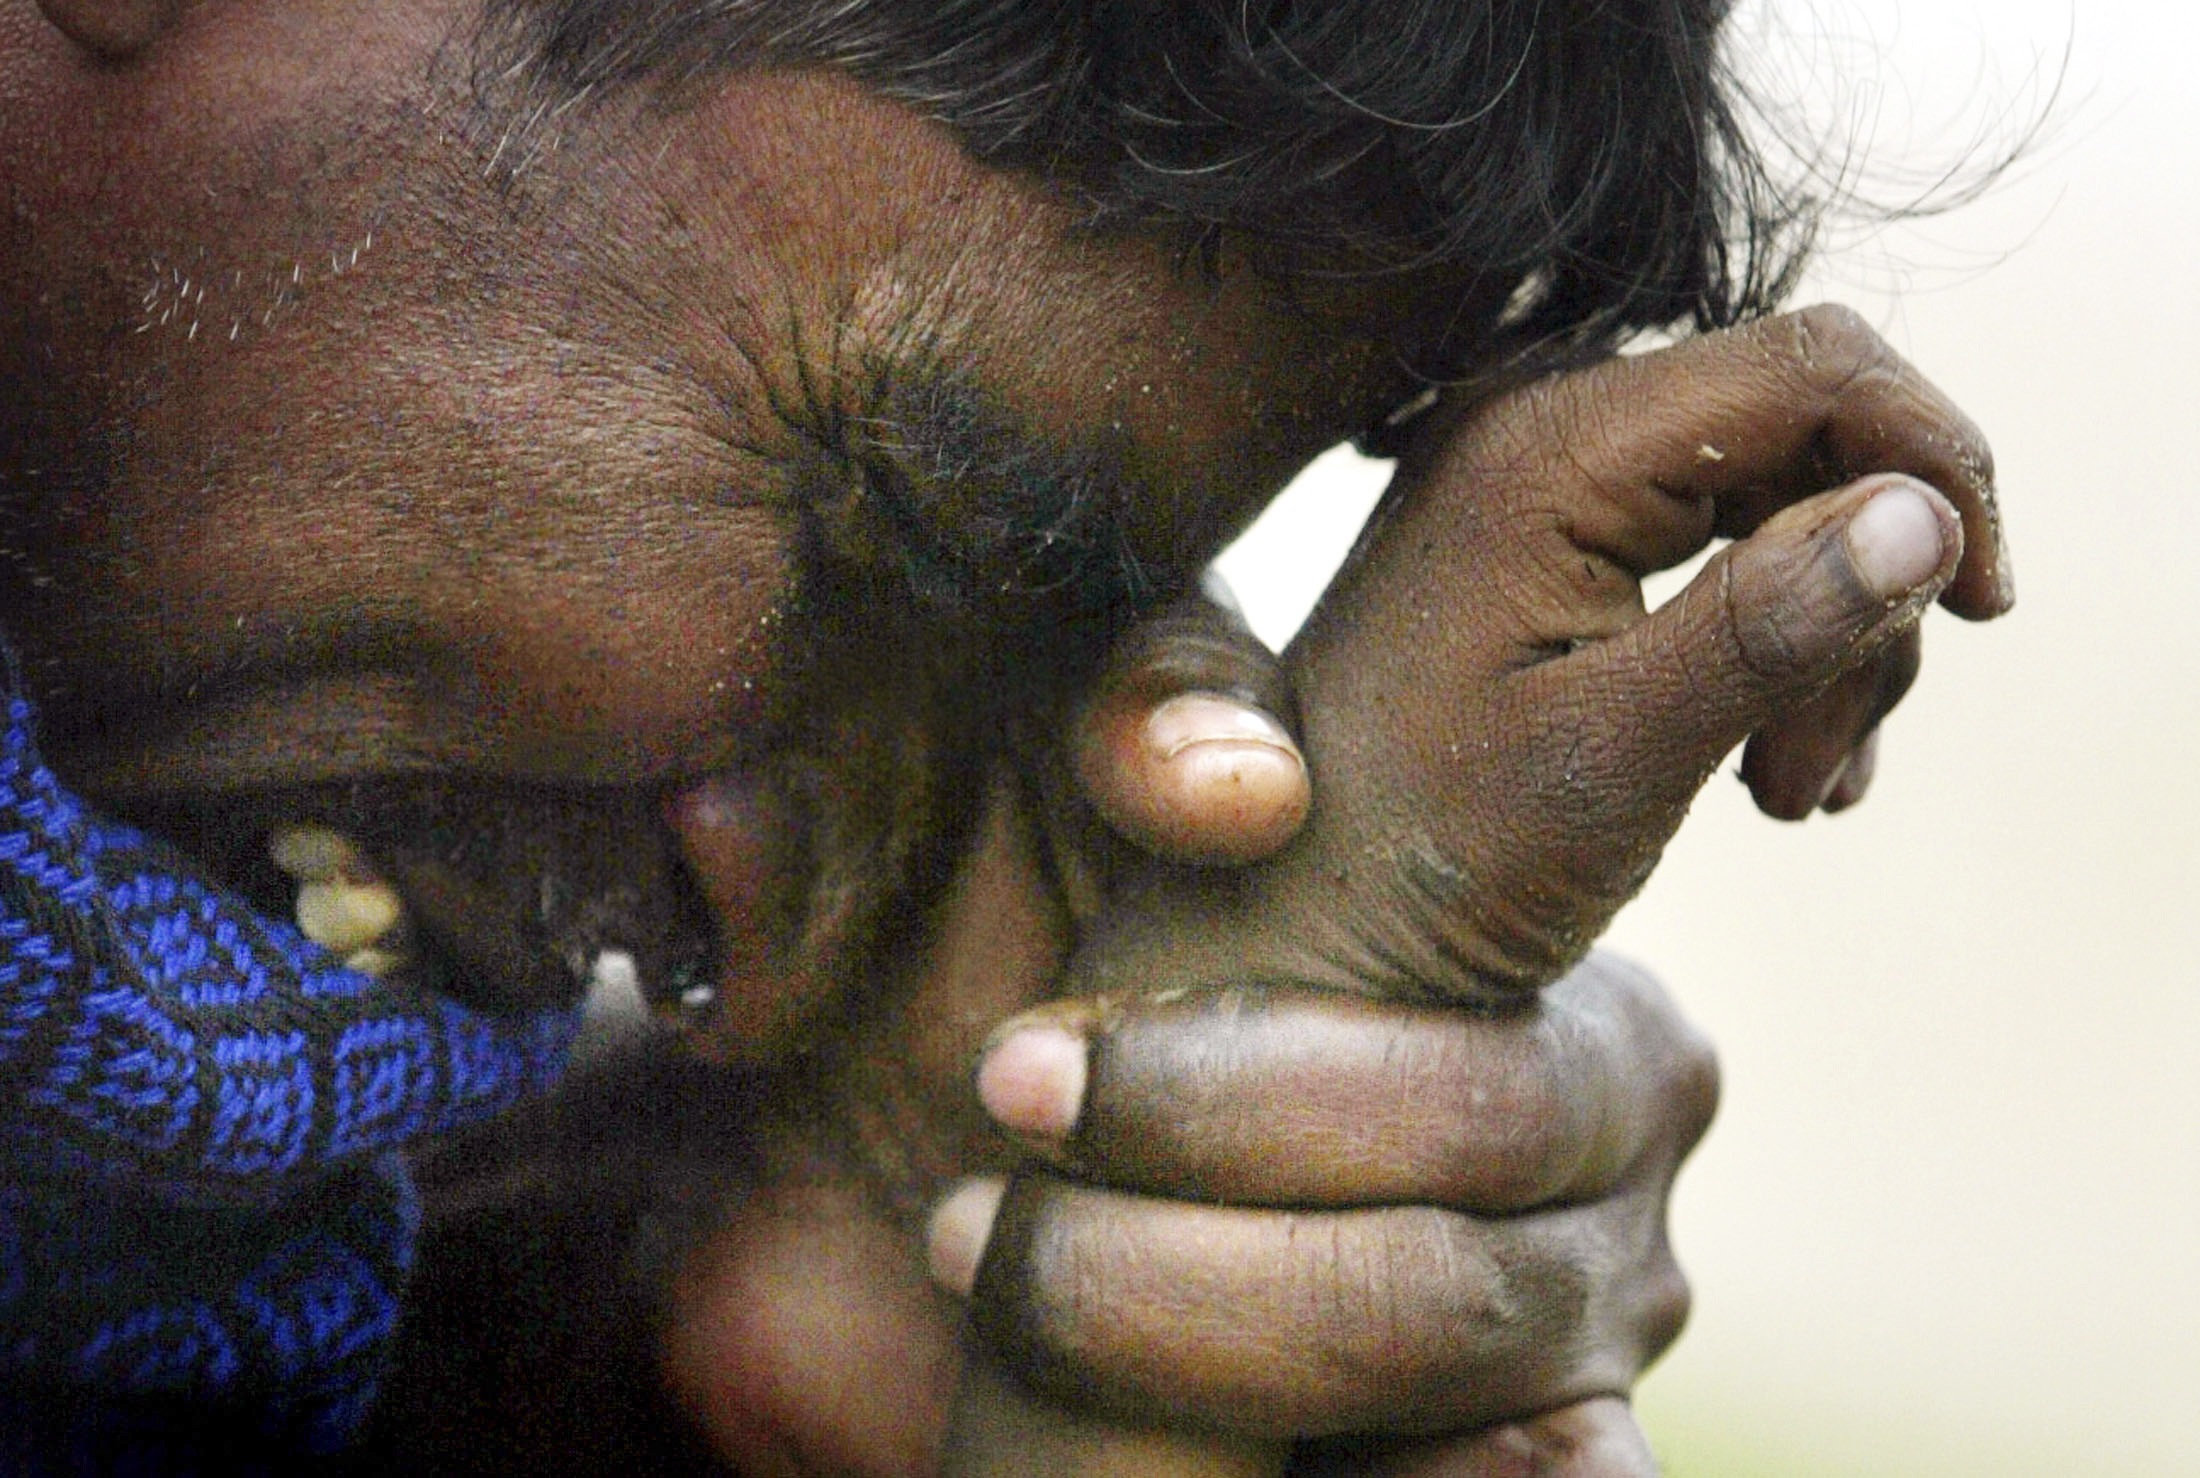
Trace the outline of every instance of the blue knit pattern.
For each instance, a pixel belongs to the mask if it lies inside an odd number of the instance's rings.
[[[419,1226],[413,1186],[398,1150],[410,1140],[490,1116],[555,1082],[578,1022],[572,1011],[502,1019],[349,970],[298,932],[200,879],[171,847],[90,813],[38,759],[29,705],[11,697],[0,742],[0,1471],[112,1471],[150,1453],[148,1472],[186,1460],[173,1429],[221,1412],[226,1430],[252,1429],[277,1453],[340,1448],[364,1413],[396,1322]]]

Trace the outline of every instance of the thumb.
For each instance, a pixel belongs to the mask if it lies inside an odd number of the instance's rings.
[[[1469,868],[1474,880],[1476,961],[1486,977],[1518,987],[1539,983],[1569,963],[1648,876],[1713,767],[1744,739],[1858,665],[1871,662],[1914,625],[1958,568],[1962,531],[1953,507],[1928,485],[1902,476],[1878,475],[1793,504],[1711,559],[1679,596],[1625,628],[1505,678],[1497,705],[1512,717],[1502,726],[1531,737],[1518,751],[1499,755],[1481,783],[1499,790],[1533,821],[1534,845],[1470,830],[1455,837],[1435,828],[1436,843]]]
[[[1875,476],[1793,505],[1714,557],[1677,598],[1623,631],[1518,675],[1527,703],[1548,699],[1556,712],[1580,708],[1585,696],[1600,709],[1580,753],[1591,757],[1590,785],[1626,783],[1686,804],[1711,768],[1748,735],[1874,655],[1909,629],[1954,574],[1963,549],[1961,525],[1951,505],[1934,488],[1905,476]]]

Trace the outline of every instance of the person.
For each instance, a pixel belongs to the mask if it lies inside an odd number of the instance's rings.
[[[925,1471],[942,1451],[962,1364],[955,1307],[924,1283],[916,1228],[958,1176],[1008,1163],[960,1081],[993,1023],[1054,993],[1074,922],[1093,926],[1082,973],[1169,943],[1083,886],[1076,811],[1047,777],[1064,713],[1128,622],[1185,588],[1220,540],[1315,450],[1379,423],[1427,381],[1586,361],[1638,326],[1750,317],[1778,296],[1781,256],[1729,258],[1729,231],[1777,224],[1746,163],[1695,152],[1732,132],[1707,68],[1717,14],[1684,5],[1650,34],[1628,8],[1480,7],[1354,73],[1377,29],[1225,7],[496,5],[420,0],[379,8],[58,0],[0,10],[0,130],[8,147],[1,615],[61,777],[273,911],[292,899],[261,857],[269,835],[337,838],[339,899],[401,900],[394,976],[464,993],[487,1015],[564,1006],[576,978],[634,981],[721,1060],[706,1069],[647,1048],[544,1108],[423,1151],[430,1222],[369,1451],[437,1469],[603,1467],[634,1451],[671,1389],[708,1444],[750,1470]],[[950,1272],[992,1241],[975,1316],[1025,1328],[1027,1361],[1131,1414],[1211,1426],[1243,1397],[1247,1354],[1203,1361],[1209,1334],[1275,1309],[1274,1283],[1236,1255],[1359,1185],[1523,1273],[1524,1326],[1461,1326],[1462,1261],[1307,1265],[1294,1349],[1350,1351],[1321,1373],[1278,1363],[1254,1437],[1464,1431],[1468,1454],[1542,1441],[1586,1472],[1640,1471],[1566,1425],[1623,1430],[1615,1399],[1679,1320],[1662,1197],[1708,1114],[1707,1060],[1654,989],[1594,961],[1515,1014],[1438,1010],[1450,975],[1406,955],[1417,1005],[1325,996],[1289,970],[1267,1017],[1224,995],[1115,996],[1097,1018],[1074,1134],[1111,1149],[1079,1173],[1133,1195],[1139,1242],[1106,1235],[1125,1202],[1049,1194],[1050,1213],[935,1239]],[[1852,326],[1820,316],[1684,358],[1678,382],[1753,389],[1742,421],[1699,440],[1686,393],[1610,402],[1611,371],[1413,431],[1431,503],[1457,509],[1461,467],[1548,472],[1602,436],[1735,466],[1691,517],[1589,535],[1588,563],[1624,575],[1717,528],[1823,553],[1880,483],[1773,514],[1834,476],[1911,472],[1935,542],[1918,583],[1973,615],[2007,603],[1978,439]],[[1869,733],[1903,685],[1910,622],[1820,692],[1859,626],[1829,606],[1791,609],[1738,656],[1809,655],[1698,726],[1656,707],[1639,752],[1577,705],[1576,749],[1509,745],[1531,787],[1478,798],[1459,831],[1519,870],[1483,906],[1525,906],[1545,867],[1638,882],[1639,847],[1608,870],[1554,759],[1628,757],[1593,794],[1654,843],[1715,729],[1764,720],[1755,778],[1782,810],[1856,797]],[[1321,800],[1308,845],[1339,815],[1378,826],[1429,777],[1309,735]],[[1296,1152],[1396,1101],[1398,1044],[1430,1064],[1428,1111],[1330,1159]],[[1396,613],[1364,623],[1395,711],[1423,714],[1411,629]],[[1474,582],[1370,556],[1366,590],[1414,590],[1453,613]],[[1517,697],[1467,714],[1492,743],[1563,734]],[[1798,387],[1823,400],[1828,447],[1765,436]],[[1311,1039],[1326,1048],[1295,1122],[1261,1111]],[[1446,1111],[1461,1063],[1519,1091],[1505,1111]],[[1102,810],[1164,762],[1103,745]],[[1627,621],[1626,599],[1539,641],[1589,651]],[[1697,627],[1641,629],[1686,661],[1727,630],[1696,601]],[[1212,1109],[1174,1145],[1137,1134],[1175,1098]],[[1191,1240],[1215,1197],[1243,1202],[1245,1242]],[[1493,648],[1436,662],[1458,692],[1489,694]],[[1594,933],[1554,911],[1561,947],[1512,974],[1516,994]],[[1345,714],[1318,661],[1305,659],[1308,724]],[[1174,1238],[1190,1259],[1164,1290],[1140,1250]],[[1891,386],[1896,435],[1842,411]],[[1579,1103],[1608,1105],[1614,1138],[1584,1145]],[[1132,671],[1207,680],[1173,648]],[[1626,99],[1626,128],[1561,98]],[[1481,1396],[1431,1404],[1446,1374]]]

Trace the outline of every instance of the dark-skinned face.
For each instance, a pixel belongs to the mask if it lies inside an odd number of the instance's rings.
[[[293,886],[265,862],[269,834],[336,832],[359,850],[333,869],[340,885],[394,883],[410,915],[382,952],[491,1000],[560,993],[634,960],[646,995],[718,1006],[734,1046],[799,1017],[816,981],[846,973],[902,888],[969,816],[969,757],[1011,708],[1101,641],[1104,606],[1174,589],[1305,460],[1409,394],[1410,326],[1452,319],[1403,287],[1291,290],[1227,243],[1208,272],[1167,232],[1092,236],[1074,199],[970,161],[947,132],[825,73],[734,74],[667,109],[620,97],[543,121],[476,105],[459,2],[209,4],[129,64],[96,63],[19,0],[0,6],[0,374],[0,616],[39,702],[56,767],[103,802],[153,824],[271,903]]]

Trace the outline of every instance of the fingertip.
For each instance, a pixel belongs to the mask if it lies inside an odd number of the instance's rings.
[[[1860,741],[1830,785],[1821,806],[1828,815],[1837,814],[1858,804],[1865,798],[1875,772],[1878,747],[1878,732],[1875,728]]]
[[[1811,731],[1778,724],[1751,737],[1745,749],[1739,777],[1750,791],[1754,803],[1762,814],[1782,822],[1799,823],[1812,817],[1840,778],[1846,758],[1845,754],[1824,755],[1821,736]]]
[[[1082,1107],[1088,1076],[1086,1039],[1054,1024],[1037,1024],[1013,1028],[987,1048],[976,1074],[977,1094],[988,1113],[1003,1129],[1055,1144],[1067,1138],[1076,1125]]]
[[[934,1282],[958,1297],[970,1297],[990,1236],[1006,1191],[1006,1181],[997,1177],[980,1177],[962,1183],[936,1206],[928,1222],[926,1244],[929,1269]]]
[[[1790,761],[1784,750],[1769,738],[1753,737],[1746,749],[1738,778],[1749,789],[1753,802],[1762,814],[1779,821],[1794,823],[1806,820],[1817,806],[1825,788],[1823,782],[1804,776],[1800,766]]]
[[[1419,1461],[1385,1469],[1383,1478],[1657,1478],[1659,1468],[1647,1437],[1625,1398],[1602,1397],[1483,1432],[1463,1444],[1432,1449]]]
[[[1268,712],[1227,695],[1207,691],[1178,694],[1151,709],[1142,727],[1134,761],[1138,780],[1119,791],[1123,828],[1165,854],[1187,862],[1244,863],[1268,856],[1287,843],[1303,823],[1311,803],[1311,787],[1304,757],[1287,730]]]
[[[1962,546],[1960,522],[1951,504],[1929,485],[1907,478],[1891,478],[1848,519],[1843,536],[1851,567],[1865,586],[1881,599],[1892,602],[1906,600],[1934,582],[1936,576],[1951,573]]]
[[[2017,588],[2003,520],[1995,492],[1989,487],[1963,509],[1964,554],[1959,568],[1940,598],[1942,606],[1964,620],[1984,622],[2009,614],[2017,602]]]

